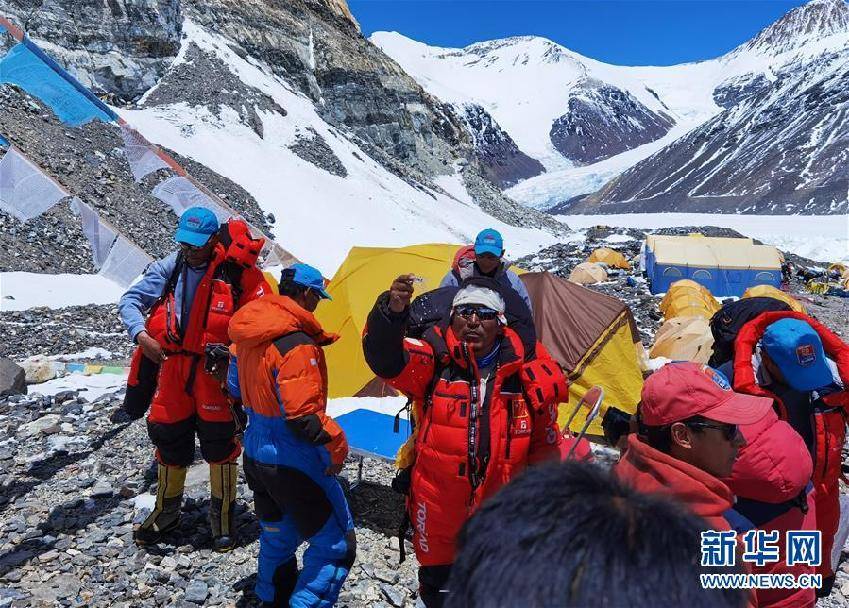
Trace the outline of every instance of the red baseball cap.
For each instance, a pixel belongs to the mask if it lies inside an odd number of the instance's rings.
[[[647,426],[662,426],[678,422],[697,415],[723,423],[743,425],[755,423],[765,416],[772,406],[772,399],[753,396],[734,392],[724,375],[708,366],[690,362],[677,362],[666,365],[646,379],[641,396],[641,420]]]

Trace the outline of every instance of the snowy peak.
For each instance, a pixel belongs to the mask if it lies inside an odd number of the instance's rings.
[[[571,62],[580,66],[580,61],[576,59],[575,54],[564,47],[546,38],[535,36],[518,36],[472,44],[460,50],[462,54],[480,57],[488,65],[499,67],[527,65],[554,64],[565,62]]]
[[[849,4],[844,0],[812,0],[806,4],[790,11],[777,21],[764,29],[754,38],[738,49],[757,52],[763,54],[777,55],[800,48],[805,45],[838,34],[849,34]]]

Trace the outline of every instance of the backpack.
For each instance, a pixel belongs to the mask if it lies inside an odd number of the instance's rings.
[[[776,311],[790,311],[791,307],[785,302],[769,297],[753,297],[725,303],[719,311],[714,314],[710,321],[711,332],[714,338],[713,353],[707,365],[716,368],[734,359],[734,343],[741,328],[748,322],[765,312]]]

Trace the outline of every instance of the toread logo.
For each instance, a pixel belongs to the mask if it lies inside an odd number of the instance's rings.
[[[708,366],[703,366],[702,371],[718,386],[725,391],[731,391],[732,389],[731,385],[722,373]]]
[[[812,344],[805,344],[797,347],[796,350],[796,355],[799,365],[803,367],[808,367],[812,365],[816,362],[816,355],[814,347]]]
[[[426,553],[429,552],[429,547],[426,528],[427,510],[426,504],[423,502],[419,502],[417,506],[415,527],[419,534],[418,543],[422,551]]]

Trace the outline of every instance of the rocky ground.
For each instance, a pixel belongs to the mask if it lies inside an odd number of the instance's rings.
[[[743,235],[731,229],[715,227],[683,227],[652,230],[627,229],[600,226],[586,230],[584,240],[557,244],[515,261],[519,267],[536,271],[547,270],[566,279],[576,264],[583,262],[595,248],[607,247],[621,252],[636,266],[641,245],[647,234],[671,234],[684,235],[699,231],[709,237],[739,237]],[[608,281],[587,287],[621,299],[627,303],[633,312],[645,346],[652,344],[654,334],[663,321],[658,309],[661,297],[650,294],[647,282],[635,271],[621,271],[611,268]],[[805,288],[805,281],[794,275],[789,286],[789,292],[805,306],[808,312],[845,339],[849,338],[849,298],[810,294]],[[811,260],[787,253],[786,260],[805,267],[828,267],[828,262]]]
[[[0,312],[0,335],[5,336],[0,342],[0,355],[18,361],[34,355],[56,355],[81,352],[91,347],[100,347],[112,352],[116,364],[123,360],[128,360],[132,353],[133,347],[118,316],[116,305],[87,305],[59,309],[37,308],[21,311]]]
[[[120,392],[88,401],[86,392],[68,391],[47,398],[33,392],[26,396],[0,400],[0,464],[0,606],[253,606],[258,603],[252,591],[255,580],[259,528],[252,513],[252,494],[240,474],[236,523],[241,541],[233,552],[221,555],[211,551],[211,539],[205,517],[208,503],[207,466],[199,460],[190,468],[180,530],[166,542],[142,549],[132,542],[132,526],[142,521],[150,510],[155,489],[155,467],[143,422],[115,423],[109,420],[122,401]],[[404,501],[389,488],[394,467],[382,461],[364,459],[363,481],[349,493],[356,528],[359,555],[339,598],[338,607],[409,607],[415,605],[417,563],[407,539],[407,560],[400,565],[397,533]],[[358,460],[351,458],[342,475],[352,481],[357,479]]]
[[[5,439],[0,443],[0,489],[0,606],[132,606],[149,605],[192,606],[250,606],[256,603],[253,590],[259,528],[251,511],[252,494],[240,476],[237,515],[240,543],[233,552],[223,555],[211,552],[211,541],[205,516],[208,502],[207,467],[200,461],[189,470],[181,530],[169,542],[141,550],[131,539],[132,526],[149,513],[155,487],[152,453],[143,422],[114,424],[109,417],[120,404],[121,395],[106,395],[89,403],[83,393],[68,391],[51,398],[32,393],[26,397],[0,401],[0,428]],[[414,557],[399,565],[397,530],[403,502],[388,486],[393,471],[385,462],[365,461],[363,483],[353,491],[351,503],[357,525],[358,558],[340,598],[339,606],[411,606],[416,586]],[[357,464],[351,459],[344,474],[355,480]]]

